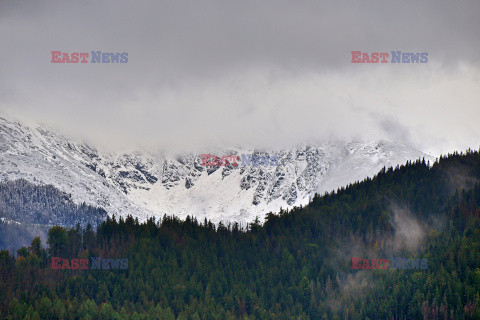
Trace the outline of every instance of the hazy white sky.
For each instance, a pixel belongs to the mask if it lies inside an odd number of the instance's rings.
[[[114,145],[141,143],[170,148],[195,148],[207,144],[235,144],[283,146],[336,137],[392,140],[407,143],[432,154],[480,146],[480,18],[480,1],[401,1],[394,3],[383,1],[184,1],[17,1],[1,0],[0,5],[0,109],[23,119],[46,122],[67,132]],[[350,63],[352,50],[384,52],[399,50],[406,52],[428,52],[428,64],[354,64]],[[51,53],[54,49],[64,52],[128,52],[128,64],[52,64]]]

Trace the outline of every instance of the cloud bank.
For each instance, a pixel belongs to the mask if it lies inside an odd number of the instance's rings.
[[[137,1],[32,2],[21,1],[1,1],[0,8],[0,107],[3,112],[28,120],[45,122],[69,133],[95,141],[118,146],[142,144],[161,147],[190,149],[213,144],[235,144],[281,146],[334,138],[386,139],[410,144],[426,152],[437,154],[480,145],[480,65],[480,44],[478,40],[480,3],[476,1],[451,2],[447,1],[404,2],[393,4],[377,1],[359,3],[306,1],[302,2],[282,1]],[[352,50],[365,52],[401,50],[407,52],[429,52],[427,64],[351,64]],[[54,49],[64,52],[128,52],[128,64],[51,64],[51,53]]]

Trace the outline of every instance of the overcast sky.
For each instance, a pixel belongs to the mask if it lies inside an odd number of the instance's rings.
[[[45,122],[68,133],[99,142],[119,146],[140,142],[165,148],[197,148],[206,144],[289,146],[308,141],[321,141],[332,138],[385,139],[409,144],[434,155],[470,147],[478,149],[480,142],[480,1],[368,1],[283,1],[273,0],[251,1],[44,1],[0,0],[0,111],[26,120]],[[64,52],[128,52],[128,64],[51,64],[51,53],[54,49]],[[351,64],[351,53],[354,49],[364,52],[428,52],[428,64]]]

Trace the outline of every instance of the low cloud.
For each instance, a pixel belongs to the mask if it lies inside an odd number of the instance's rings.
[[[338,2],[326,4],[308,1],[299,5],[285,1],[231,2],[208,1],[201,4],[195,1],[165,2],[138,1],[134,4],[127,1],[69,3],[57,1],[21,1],[3,1],[0,5],[0,36],[3,46],[0,57],[0,110],[19,117],[47,123],[71,134],[100,143],[123,146],[141,144],[190,150],[200,145],[225,144],[284,146],[334,137],[400,140],[432,154],[478,146],[480,138],[479,118],[480,84],[479,59],[480,45],[477,39],[479,2],[471,1],[459,6],[449,1],[405,2],[395,5],[372,1],[360,4]],[[352,49],[366,52],[398,50],[429,53],[429,62],[425,64],[350,64]],[[128,52],[129,63],[72,65],[50,63],[52,49],[68,52],[99,50],[110,52]]]
[[[393,204],[391,210],[393,214],[391,224],[394,230],[393,246],[393,250],[398,251],[404,249],[413,252],[417,250],[423,242],[425,235],[424,225],[406,208]]]

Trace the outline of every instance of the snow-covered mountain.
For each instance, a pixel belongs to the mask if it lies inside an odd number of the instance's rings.
[[[211,167],[203,166],[200,154],[186,154],[179,156],[171,156],[158,152],[140,151],[128,153],[117,153],[102,151],[83,143],[76,142],[46,127],[30,127],[15,121],[0,118],[0,177],[3,181],[23,178],[36,184],[51,184],[64,192],[71,194],[74,202],[97,206],[105,209],[110,214],[123,215],[132,214],[141,220],[148,216],[176,215],[182,218],[190,214],[202,220],[206,217],[214,222],[223,221],[250,222],[257,216],[262,217],[268,212],[307,204],[315,193],[324,193],[375,174],[384,166],[389,167],[422,157],[433,159],[414,148],[385,141],[369,142],[353,142],[337,141],[314,146],[303,146],[288,150],[276,150],[233,148],[216,148],[214,152],[205,152],[216,156],[245,154],[278,156],[278,166],[229,166]]]

